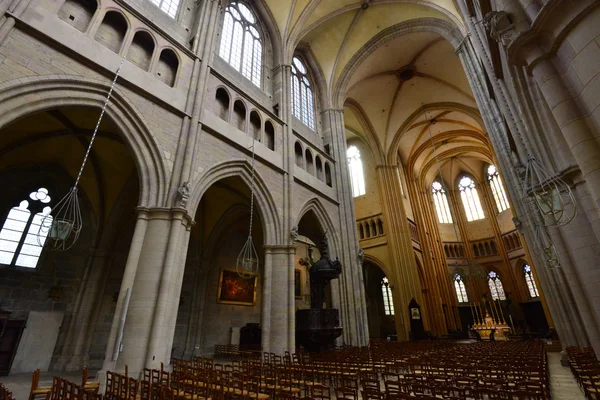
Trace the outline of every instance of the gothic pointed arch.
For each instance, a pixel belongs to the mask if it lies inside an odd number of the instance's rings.
[[[335,254],[340,254],[341,244],[340,239],[335,228],[333,221],[330,217],[320,199],[315,197],[307,201],[300,209],[295,219],[294,226],[298,226],[303,217],[309,212],[313,212],[319,222],[322,233],[326,231],[329,238],[329,243],[330,255]]]
[[[6,111],[0,115],[0,128],[27,115],[53,108],[59,103],[61,107],[76,106],[89,106],[99,109],[103,107],[111,82],[73,76],[37,76],[30,78],[22,78],[6,82],[0,90],[0,104]],[[140,197],[138,206],[143,207],[163,206],[167,200],[167,172],[160,145],[141,114],[132,103],[119,88],[114,88],[110,105],[105,112],[117,126],[132,153],[140,179]],[[35,92],[37,100],[32,103],[27,95]]]
[[[250,162],[245,159],[234,159],[215,164],[207,170],[201,178],[190,190],[189,207],[190,215],[195,215],[201,199],[206,190],[215,183],[222,179],[235,176],[240,178],[249,187],[251,187],[252,181],[252,168]],[[266,183],[259,172],[255,170],[254,175],[254,189],[255,203],[264,222],[265,242],[269,244],[279,244],[281,239],[281,223],[276,204]]]

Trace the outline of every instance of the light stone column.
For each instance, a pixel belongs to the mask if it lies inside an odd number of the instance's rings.
[[[273,246],[264,245],[265,253],[265,258],[263,270],[263,284],[262,303],[261,326],[261,341],[262,351],[269,353],[271,348],[270,344],[271,332],[271,304],[272,282],[273,251]]]
[[[170,357],[171,342],[169,342],[171,323],[169,316],[178,312],[179,296],[172,298],[181,277],[178,270],[182,267],[179,257],[171,256],[187,246],[185,233],[192,223],[185,210],[160,208],[149,209],[138,208],[138,217],[115,311],[102,371],[110,370],[120,372],[128,365],[130,376],[137,377],[144,367],[157,368],[161,362],[168,364]],[[113,360],[118,340],[120,321],[124,311],[127,289],[131,290],[122,339],[122,349],[117,360]],[[103,374],[99,373],[101,383]]]
[[[394,287],[392,292],[396,318],[395,320],[398,337],[400,341],[409,339],[410,321],[408,313],[408,305],[413,297],[421,307],[424,322],[427,317],[428,310],[426,308],[421,295],[421,288],[416,261],[414,256],[410,232],[401,192],[399,178],[398,166],[380,165],[376,167],[382,202],[383,214],[385,222],[389,248],[392,262],[391,269],[393,274],[390,280]]]
[[[485,93],[482,72],[478,69],[476,56],[470,40],[466,38],[464,42],[456,51],[464,67],[490,137],[491,141],[498,156],[498,160],[507,182],[507,188],[512,199],[520,199],[519,182],[508,155],[510,151],[500,112],[496,105]],[[538,268],[537,272],[547,299],[548,306],[552,314],[563,346],[574,345],[580,345],[580,340],[577,336],[582,325],[578,314],[574,308],[574,303],[568,285],[561,272],[547,270],[543,268]],[[515,214],[523,219],[523,226],[519,229],[529,243],[533,243],[534,232],[533,221],[529,215],[529,210],[525,209],[523,205],[513,202],[515,206]],[[500,95],[506,103],[510,103],[511,99],[505,98],[506,93],[499,89],[496,93]],[[538,265],[544,265],[543,259],[537,255],[536,260]],[[479,51],[485,54],[480,41],[478,41]],[[472,22],[469,20],[472,29],[474,29]],[[505,111],[511,113],[510,109]]]
[[[278,245],[270,246],[269,253],[271,260],[270,299],[269,330],[269,337],[267,345],[272,353],[283,355],[285,351],[294,352],[294,343],[290,343],[289,339],[290,333],[290,318],[295,318],[295,314],[290,314],[289,309],[289,282],[294,280],[293,267],[293,263],[296,247],[292,245]],[[263,312],[265,311],[265,307],[263,303]]]
[[[343,110],[331,109],[323,113],[324,136],[331,142],[332,155],[336,161],[333,172],[334,178],[334,186],[337,192],[339,204],[339,221],[340,227],[339,236],[341,248],[336,249],[337,254],[330,252],[332,257],[338,256],[342,264],[342,272],[338,284],[340,296],[340,309],[344,342],[356,346],[364,346],[368,344],[369,338],[366,303],[366,297],[362,267],[359,261],[358,254],[359,248],[353,197],[352,196],[350,178],[347,162],[347,147],[343,114]]]

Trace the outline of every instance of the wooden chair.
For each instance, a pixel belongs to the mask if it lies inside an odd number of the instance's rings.
[[[84,366],[82,373],[82,379],[81,388],[87,391],[91,391],[95,394],[98,393],[100,382],[96,381],[88,381],[88,379],[89,371],[87,366]]]
[[[357,400],[358,398],[358,394],[356,389],[353,389],[345,387],[336,387],[335,390],[336,400]]]
[[[330,388],[331,387],[320,384],[316,384],[311,386],[310,391],[310,397],[316,400],[331,400],[331,395]]]
[[[372,389],[367,389],[365,390],[361,390],[362,398],[362,400],[384,400],[385,397],[384,394],[379,391],[376,391]]]
[[[35,400],[36,397],[42,396],[45,398],[47,398],[53,388],[51,386],[39,387],[40,370],[36,369],[32,375],[32,380],[30,392],[29,396],[29,400]]]

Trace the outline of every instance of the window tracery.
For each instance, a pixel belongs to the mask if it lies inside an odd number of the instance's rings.
[[[463,176],[459,183],[459,189],[461,197],[467,218],[468,221],[473,221],[486,218],[485,217],[478,194],[475,183],[472,179],[467,176]]]
[[[506,300],[506,298],[502,283],[499,277],[495,272],[491,271],[488,275],[488,283],[493,300]]]
[[[247,6],[240,2],[231,2],[225,10],[225,14],[223,23],[219,56],[254,84],[259,87],[261,86],[262,54],[263,48],[262,40],[257,19],[254,14]]]
[[[531,268],[528,264],[525,264],[523,268],[525,278],[529,292],[530,296],[533,298],[539,297],[539,293]]]
[[[446,193],[441,183],[435,180],[432,185],[432,190],[434,202],[438,217],[439,223],[453,223],[452,216],[450,211],[449,204]]]
[[[168,15],[173,18],[175,18],[176,17],[180,1],[181,0],[150,0],[151,2],[157,6]]]
[[[351,184],[353,197],[357,197],[365,194],[365,185],[363,169],[360,153],[359,149],[355,146],[350,146],[347,150],[347,154],[349,170]]]
[[[384,310],[385,315],[394,315],[394,311],[393,300],[390,286],[387,277],[383,277],[381,284],[383,298]]]
[[[0,264],[31,268],[36,267],[43,248],[48,232],[45,230],[40,231],[40,227],[44,218],[51,212],[51,207],[45,205],[52,201],[47,188],[41,188],[29,194],[29,200],[24,200],[10,210],[4,222],[0,235]],[[51,223],[52,219],[51,215],[45,222]]]
[[[465,285],[460,274],[455,274],[454,283],[457,296],[459,304],[460,303],[465,303],[469,301],[468,298]]]
[[[499,173],[494,165],[489,165],[487,172],[488,176],[488,179],[494,199],[496,203],[499,212],[505,211],[510,208],[507,196],[501,179]]]
[[[291,70],[292,107],[293,115],[295,116],[307,126],[311,129],[315,131],[315,122],[313,98],[314,95],[311,86],[307,68],[300,58],[294,57],[292,61]]]

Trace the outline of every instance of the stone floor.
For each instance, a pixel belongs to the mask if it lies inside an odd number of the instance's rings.
[[[561,366],[561,353],[548,353],[548,363],[550,375],[552,400],[585,400],[585,396],[583,390],[578,385],[569,368]]]
[[[561,357],[560,353],[548,353],[548,358],[551,383],[551,392],[553,400],[585,400],[584,393],[577,384],[569,368],[562,366],[560,362]],[[31,382],[31,374],[16,374],[4,377],[0,377],[0,381],[13,392],[13,397],[17,400],[26,400],[29,394]],[[53,372],[44,372],[40,374],[40,386],[50,386],[52,382]],[[79,382],[81,379],[81,372],[73,372],[69,373],[60,373],[61,377],[68,379],[74,382]],[[95,376],[95,372],[90,372],[90,381]]]

